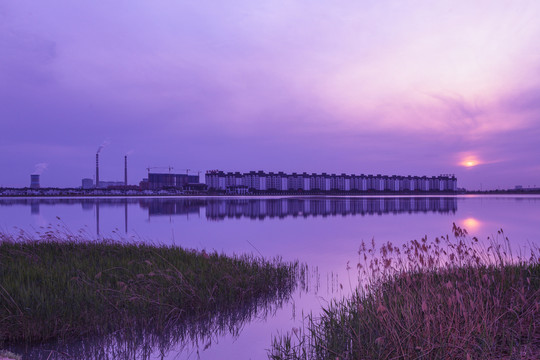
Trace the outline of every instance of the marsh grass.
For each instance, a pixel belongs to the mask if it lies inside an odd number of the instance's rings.
[[[5,350],[0,350],[0,359],[19,360],[21,360],[21,356]]]
[[[240,307],[233,307],[228,310],[185,317],[180,321],[169,322],[164,326],[160,324],[152,326],[127,327],[102,336],[91,336],[76,340],[46,342],[38,344],[11,344],[8,349],[15,353],[22,354],[25,359],[42,360],[84,360],[89,359],[112,360],[125,360],[132,359],[145,360],[163,356],[170,357],[173,353],[175,358],[191,358],[192,354],[203,352],[226,335],[234,338],[240,334],[246,324],[256,318],[260,320],[272,315],[287,299],[277,299],[273,297],[259,297],[255,300]]]
[[[87,336],[103,335],[126,329],[152,329],[152,333],[173,332],[177,324],[189,322],[194,328],[203,321],[225,326],[246,316],[267,303],[287,299],[296,286],[297,263],[284,263],[278,259],[268,261],[250,256],[230,257],[214,253],[190,251],[175,246],[153,245],[106,239],[91,242],[85,234],[50,229],[41,234],[33,235],[23,232],[18,234],[0,233],[0,343],[42,342],[58,339],[75,339]]]
[[[426,239],[412,241],[400,248],[387,243],[377,251],[373,242],[370,247],[363,243],[359,251],[360,259],[357,268],[362,282],[350,298],[333,302],[317,317],[311,315],[305,319],[304,327],[274,338],[268,356],[272,359],[523,359],[540,359],[540,260],[538,248],[532,248],[527,256],[511,254],[507,239],[500,230],[497,241],[490,239],[490,245],[484,248],[476,238],[470,238],[465,230],[453,225],[454,238],[442,237],[430,242]]]

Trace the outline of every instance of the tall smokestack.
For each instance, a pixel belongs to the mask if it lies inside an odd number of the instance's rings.
[[[96,188],[100,187],[99,186],[99,153],[100,152],[96,153]]]
[[[110,144],[110,141],[106,140],[98,147],[96,154],[96,188],[99,188],[100,185],[99,180],[99,154],[102,149],[106,146]]]
[[[128,175],[127,166],[127,155],[125,155],[125,167],[124,176],[125,180],[124,181],[126,187],[128,184],[128,177],[127,173]]]

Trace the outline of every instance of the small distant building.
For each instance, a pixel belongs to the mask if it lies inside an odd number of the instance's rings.
[[[98,188],[106,189],[110,187],[124,187],[124,181],[99,181]]]
[[[228,186],[226,189],[226,194],[235,195],[245,195],[249,193],[249,190],[247,186],[243,185],[237,185],[233,186]]]
[[[142,190],[149,190],[150,188],[148,178],[144,178],[142,179],[144,180],[140,181],[139,186],[141,189]]]
[[[83,178],[82,181],[82,189],[91,189],[95,186],[94,185],[93,179],[89,178]]]
[[[183,186],[183,190],[192,191],[202,192],[207,190],[207,185],[202,183],[190,183],[188,184]]]
[[[31,178],[30,188],[35,189],[41,188],[40,187],[40,175],[38,174],[33,174],[32,173]]]

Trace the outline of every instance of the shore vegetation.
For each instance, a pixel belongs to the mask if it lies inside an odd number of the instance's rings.
[[[270,261],[252,256],[234,256],[183,249],[177,246],[155,245],[139,242],[108,239],[92,240],[83,232],[74,233],[49,228],[33,236],[25,232],[16,234],[0,233],[0,345],[58,340],[78,339],[86,336],[105,335],[125,329],[153,329],[153,332],[168,331],[176,324],[193,323],[204,318],[206,323],[215,321],[237,323],[241,313],[254,313],[265,304],[286,300],[296,287],[295,277],[299,267],[297,263],[286,263],[277,258]]]
[[[540,253],[534,246],[528,254],[513,254],[502,230],[484,246],[477,238],[471,238],[466,231],[454,225],[453,238],[446,236],[430,241],[426,238],[412,241],[399,248],[388,242],[379,248],[363,243],[359,251],[360,259],[357,268],[361,282],[350,297],[332,302],[317,316],[312,315],[305,318],[303,326],[288,333],[275,336],[268,354],[270,359],[426,359],[540,359]]]

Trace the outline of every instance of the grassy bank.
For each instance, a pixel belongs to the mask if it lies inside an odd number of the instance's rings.
[[[127,243],[111,240],[87,241],[84,235],[49,231],[39,236],[0,234],[0,343],[31,342],[106,334],[125,328],[170,329],[172,324],[209,318],[214,314],[235,314],[240,310],[257,307],[264,303],[287,298],[294,288],[297,265],[248,257],[229,257],[215,253],[188,251],[178,247]]]
[[[364,281],[350,298],[334,302],[323,310],[320,317],[311,316],[306,319],[304,328],[296,329],[291,333],[276,337],[269,352],[270,359],[507,359],[540,359],[540,257],[537,249],[533,249],[530,254],[519,256],[512,255],[501,230],[502,246],[494,243],[484,249],[476,239],[468,237],[466,231],[454,226],[454,240],[447,237],[430,242],[425,239],[411,242],[400,248],[386,243],[378,252],[374,245],[369,248],[364,244],[360,250],[359,274]]]

